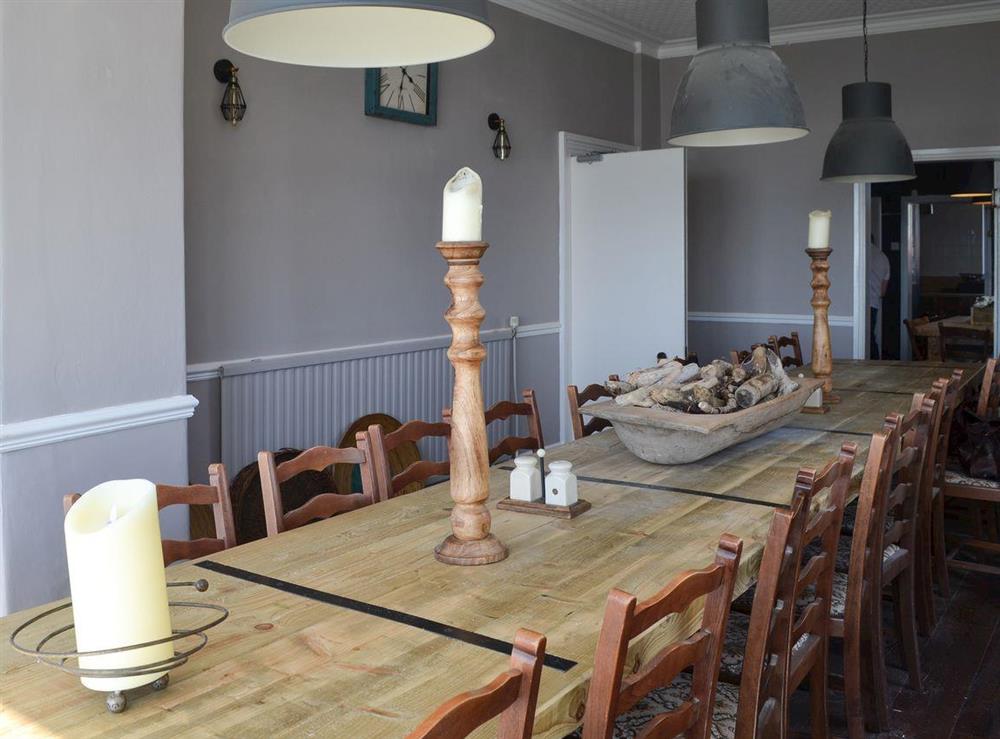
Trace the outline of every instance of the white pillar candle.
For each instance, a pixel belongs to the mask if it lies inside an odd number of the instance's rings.
[[[103,483],[82,495],[66,515],[64,526],[77,650],[83,652],[127,646],[169,637],[172,633],[160,536],[156,491],[153,483],[143,480],[122,480]],[[128,668],[169,659],[174,653],[173,642],[113,654],[81,658],[78,666],[89,669]],[[81,677],[83,685],[94,690],[110,692],[141,686],[154,681],[164,672],[132,677],[110,678]]]
[[[481,241],[482,235],[483,190],[481,177],[469,167],[462,167],[446,184],[443,194],[442,242],[466,242]]]
[[[822,211],[818,209],[809,213],[809,222],[808,245],[808,249],[824,249],[829,248],[830,238],[830,228],[832,213],[828,210]]]

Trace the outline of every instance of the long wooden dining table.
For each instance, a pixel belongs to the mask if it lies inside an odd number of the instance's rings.
[[[823,415],[798,414],[787,426],[692,464],[662,467],[636,459],[611,430],[549,450],[549,459],[571,460],[578,476],[580,495],[594,507],[573,521],[496,509],[495,504],[507,494],[509,472],[501,464],[489,474],[494,533],[510,547],[510,556],[500,563],[477,567],[454,567],[436,562],[432,550],[447,531],[451,504],[448,482],[167,570],[168,581],[209,580],[209,592],[184,597],[224,605],[231,616],[208,633],[209,645],[172,673],[167,690],[134,690],[124,714],[107,714],[102,697],[82,687],[77,679],[14,651],[6,641],[14,628],[45,606],[0,619],[0,734],[15,736],[147,736],[260,737],[271,736],[402,737],[451,695],[486,684],[507,666],[513,635],[520,626],[544,633],[548,640],[535,725],[535,737],[561,737],[575,729],[582,717],[607,592],[615,586],[647,598],[682,571],[710,564],[720,535],[729,531],[745,541],[735,594],[742,593],[753,582],[773,510],[789,503],[798,468],[823,466],[846,441],[859,445],[855,476],[860,477],[870,437],[887,413],[908,410],[912,393],[928,390],[935,378],[949,375],[956,364],[837,361],[832,379],[843,401]],[[666,644],[690,632],[700,616],[700,605],[651,629],[633,644],[629,665],[639,665]],[[963,383],[974,383],[982,367],[967,364]],[[492,727],[476,736],[496,736]]]

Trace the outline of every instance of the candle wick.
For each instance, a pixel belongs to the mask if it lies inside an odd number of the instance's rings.
[[[113,503],[110,509],[109,513],[108,522],[106,523],[110,524],[116,521],[118,517],[117,504]]]

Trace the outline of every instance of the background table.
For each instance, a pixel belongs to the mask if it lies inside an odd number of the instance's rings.
[[[547,634],[549,659],[543,672],[535,735],[561,738],[580,722],[607,591],[616,586],[647,598],[683,570],[708,565],[720,535],[727,531],[745,539],[736,594],[752,583],[774,507],[789,504],[797,468],[827,463],[846,440],[862,449],[854,473],[859,477],[869,436],[887,412],[907,410],[911,392],[929,389],[934,378],[950,374],[952,365],[837,362],[833,382],[844,399],[830,414],[797,416],[790,425],[691,465],[657,466],[631,456],[611,430],[552,450],[550,459],[571,459],[580,478],[580,493],[594,509],[572,521],[495,510],[495,502],[506,495],[509,471],[493,468],[490,478],[494,531],[511,549],[507,561],[482,567],[452,567],[434,561],[433,548],[447,529],[451,503],[447,483],[213,556],[202,562],[168,568],[169,580],[209,579],[212,588],[200,598],[229,607],[231,618],[209,633],[209,645],[173,674],[165,692],[136,691],[125,714],[106,714],[102,697],[83,688],[76,679],[15,653],[6,642],[11,630],[33,612],[25,612],[0,620],[2,671],[0,675],[0,733],[13,735],[132,736],[298,736],[401,737],[440,703],[455,693],[484,684],[506,667],[513,632],[521,625]],[[662,646],[690,632],[700,613],[694,609],[653,629],[635,643],[629,659],[639,665]],[[965,380],[972,381],[981,368],[969,367]]]
[[[923,324],[915,325],[913,329],[915,335],[925,337],[927,341],[928,361],[939,361],[941,357],[940,330],[941,325],[970,328],[980,331],[991,342],[995,327],[991,324],[972,324],[969,315],[960,315],[945,318]]]

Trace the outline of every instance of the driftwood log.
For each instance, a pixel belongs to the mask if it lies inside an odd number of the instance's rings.
[[[624,380],[609,380],[605,386],[615,398],[616,404],[623,407],[658,408],[668,412],[680,412],[698,414],[712,414],[729,413],[752,407],[762,402],[794,392],[799,386],[787,376],[779,358],[771,349],[761,346],[756,349],[744,364],[736,366],[720,358],[700,367],[694,363],[682,365],[679,361],[662,359],[655,367],[642,368],[626,374]]]

